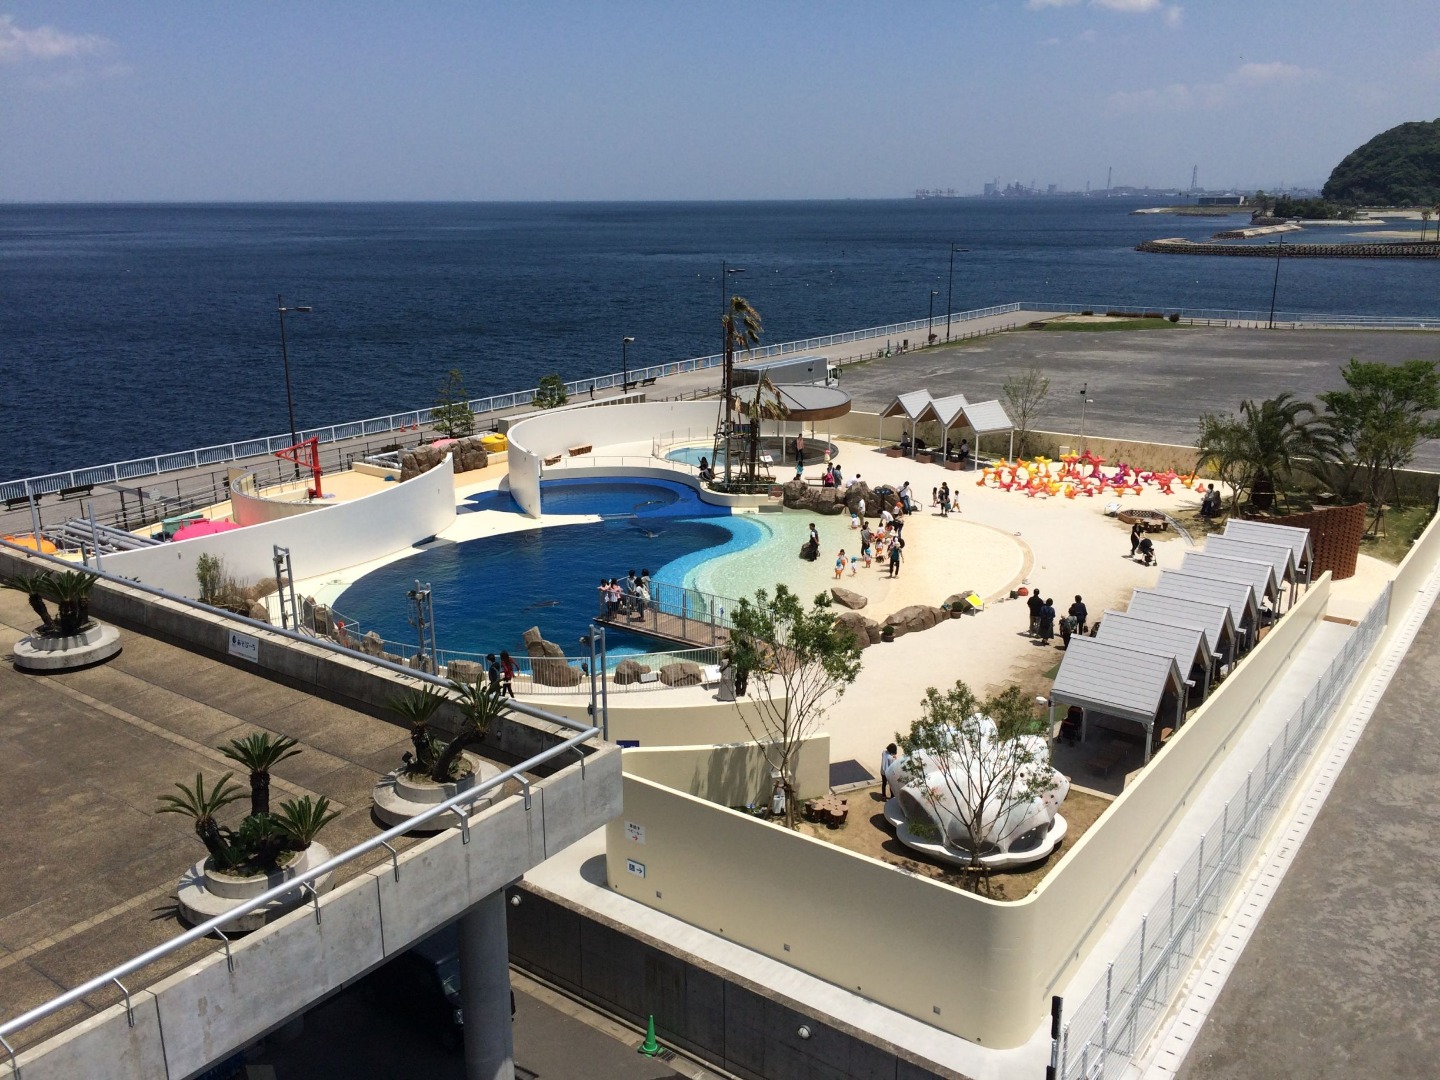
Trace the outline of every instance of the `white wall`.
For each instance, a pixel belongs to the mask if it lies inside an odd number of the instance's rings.
[[[104,556],[103,569],[185,597],[198,598],[196,563],[202,553],[223,557],[227,571],[241,581],[273,577],[273,546],[289,547],[296,578],[313,577],[368,562],[433,536],[453,523],[456,514],[452,457],[447,456],[440,465],[416,478],[353,501],[337,503],[309,513],[200,538]]]
[[[645,402],[538,413],[509,427],[508,470],[510,492],[524,513],[533,518],[541,517],[539,484],[544,470],[543,459],[558,454],[567,456],[571,447],[590,445],[603,455],[603,447],[649,440],[676,430],[714,428],[718,402],[712,401]]]

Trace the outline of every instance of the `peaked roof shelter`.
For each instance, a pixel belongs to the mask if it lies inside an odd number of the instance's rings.
[[[1056,701],[1082,708],[1081,739],[1083,743],[1090,712],[1138,723],[1146,730],[1144,760],[1148,763],[1154,741],[1157,720],[1174,721],[1165,725],[1178,728],[1183,720],[1186,695],[1186,685],[1173,656],[1143,652],[1077,636],[1072,637],[1053,684],[1050,699],[1052,710]]]
[[[1151,591],[1208,604],[1218,604],[1228,608],[1235,627],[1247,651],[1255,642],[1260,621],[1259,608],[1253,586],[1175,570],[1162,570]]]
[[[1254,588],[1257,601],[1269,601],[1273,612],[1278,612],[1282,589],[1270,563],[1251,560],[1240,560],[1188,551],[1183,558],[1180,568],[1182,572],[1212,577],[1220,580],[1235,581],[1249,584]]]
[[[1173,657],[1188,686],[1197,691],[1188,704],[1197,705],[1208,695],[1214,664],[1203,630],[1168,623],[1152,621],[1117,612],[1106,611],[1095,638],[1102,643],[1154,654]]]
[[[1292,607],[1301,577],[1292,548],[1288,545],[1277,543],[1258,543],[1222,535],[1206,537],[1203,553],[1224,558],[1269,561],[1273,568],[1277,582],[1289,585],[1290,603]]]
[[[1014,460],[1014,425],[998,399],[981,402],[968,404],[964,409],[961,420],[975,433],[977,447],[982,436],[993,434],[1007,433],[1009,437],[1008,459]]]
[[[928,390],[922,389],[898,395],[880,414],[881,426],[881,440],[883,444],[883,419],[890,417],[901,417],[910,422],[910,451],[914,455],[915,427],[921,415],[933,401]]]
[[[1204,633],[1208,649],[1213,657],[1223,663],[1234,664],[1237,647],[1237,628],[1229,608],[1219,603],[1207,603],[1139,588],[1132,593],[1127,614],[1142,619],[1198,629]]]
[[[1313,551],[1309,529],[1300,527],[1279,525],[1274,523],[1229,519],[1222,535],[1227,538],[1266,544],[1282,544],[1291,548],[1297,569],[1304,574],[1303,580],[1308,585],[1311,579],[1311,568],[1313,560]]]

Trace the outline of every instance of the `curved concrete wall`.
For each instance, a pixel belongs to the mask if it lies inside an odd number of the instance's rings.
[[[637,402],[633,403],[551,411],[533,415],[511,426],[508,433],[508,473],[510,492],[524,513],[535,519],[541,516],[539,484],[544,471],[544,458],[568,453],[569,448],[585,445],[602,448],[633,443],[678,430],[713,427],[717,412],[716,401]]]
[[[243,490],[242,486],[232,482],[231,493],[232,519],[241,526],[248,526],[295,516],[317,510],[328,508],[328,504],[321,502],[289,501],[267,498]]]
[[[456,515],[452,458],[448,456],[439,466],[413,479],[356,500],[323,507],[312,512],[205,537],[104,556],[103,568],[185,597],[198,598],[196,563],[202,553],[223,557],[227,572],[241,580],[257,580],[274,575],[273,546],[278,545],[289,548],[295,575],[307,578],[334,572],[379,558],[433,536],[453,523]]]

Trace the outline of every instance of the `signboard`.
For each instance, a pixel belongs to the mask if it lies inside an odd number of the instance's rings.
[[[632,874],[643,879],[646,875],[646,869],[645,864],[632,859],[627,859],[627,870]]]
[[[253,663],[259,663],[259,642],[258,638],[231,630],[229,634],[228,651],[230,655],[235,656]]]
[[[645,844],[645,826],[627,821],[625,825],[626,836],[628,840],[641,844]]]

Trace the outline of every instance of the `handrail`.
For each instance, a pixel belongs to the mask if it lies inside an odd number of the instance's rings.
[[[272,888],[225,913],[198,925],[166,943],[151,949],[15,1018],[0,1024],[0,1038],[7,1036],[162,958],[191,943],[221,930],[231,920],[250,913],[298,889],[310,885],[321,877],[365,854],[383,847],[389,848],[392,841],[445,813],[463,807],[462,818],[468,818],[474,803],[485,793],[558,756],[569,753],[579,745],[600,734],[600,727],[589,727],[561,743],[471,788],[464,790],[423,812]]]

